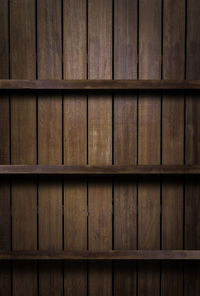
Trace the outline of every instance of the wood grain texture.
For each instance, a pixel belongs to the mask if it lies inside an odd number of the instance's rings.
[[[185,20],[185,1],[178,1],[164,0],[164,25],[163,48],[163,79],[184,79],[185,69]],[[183,96],[175,96],[177,97],[169,96],[163,96],[162,129],[163,136],[162,140],[163,158],[162,160],[163,164],[183,164],[184,156],[184,151],[183,147],[184,143],[184,100]],[[176,5],[176,9],[174,9],[174,5]]]
[[[162,184],[162,249],[166,250],[171,249],[183,249],[183,179],[176,177],[173,181],[165,177]],[[162,263],[162,281],[161,283],[162,295],[182,295],[183,291],[183,267],[182,263]]]
[[[88,79],[112,79],[112,0],[107,1],[89,0],[88,5]],[[90,95],[88,98],[88,162],[93,165],[108,164],[112,164],[112,100],[111,96],[105,95]],[[90,180],[88,187],[89,226],[88,240],[89,238],[89,250],[93,251],[111,249],[112,247],[112,186],[110,181],[103,179],[101,180]],[[94,295],[112,295],[112,278],[111,265],[103,263],[101,264],[91,263],[89,266],[89,294]]]
[[[123,178],[115,179],[114,194],[114,249],[119,250],[124,250],[129,249],[133,250],[137,248],[137,190],[136,181],[134,178],[126,177],[125,180]],[[122,291],[128,295],[134,295],[136,292],[136,264],[133,262],[129,263],[121,262],[116,262],[114,266],[114,290],[116,295],[122,295]]]
[[[0,234],[1,232],[0,241],[0,250],[10,250],[11,246],[11,222],[10,203],[10,183],[8,178],[6,177],[1,177],[0,182],[0,215],[1,219],[0,226]],[[3,272],[3,268],[0,272],[0,273]],[[0,285],[2,284],[1,282]]]
[[[185,235],[184,246],[187,251],[192,249],[196,250],[200,249],[200,239],[199,232],[200,226],[198,209],[200,204],[200,198],[199,200],[200,192],[199,178],[189,178],[189,176],[186,180],[185,195]],[[199,267],[199,261],[195,264],[185,264],[184,269],[184,290],[186,294],[190,291],[191,295],[199,295],[200,287],[199,283],[200,279]],[[191,288],[191,281],[194,283]]]
[[[10,1],[10,79],[36,79],[35,36],[35,2],[32,0],[27,1],[22,0],[18,1]],[[37,222],[36,199],[36,191],[37,193],[35,178],[20,178],[13,179],[12,186],[12,246],[13,250],[36,250],[37,242]],[[11,97],[11,164],[36,164],[36,100],[34,95],[24,93]],[[35,263],[29,264],[26,263],[22,264],[15,263],[13,266],[13,295],[35,295],[37,290],[37,275]]]
[[[87,156],[87,114],[86,97],[87,96],[83,95],[72,94],[64,97],[64,148],[65,146],[64,153],[64,163],[70,165],[82,165],[86,164]]]
[[[65,183],[64,215],[64,225],[65,233],[64,237],[65,241],[64,248],[66,250],[87,250],[87,191],[86,180],[83,176],[83,178],[78,178],[78,180],[73,178],[66,178]],[[77,295],[86,295],[87,291],[87,268],[86,264],[80,262],[75,264],[68,262],[65,265],[65,291],[66,295],[71,295],[69,294],[74,293]]]
[[[38,79],[62,79],[62,57],[61,34],[61,0],[51,1],[43,0],[38,2],[37,9],[37,26],[38,30],[37,34],[38,54]],[[58,94],[41,94],[38,99],[38,160],[39,164],[62,164],[62,97]],[[62,250],[62,189],[61,178],[45,178],[40,178],[38,191],[39,221],[39,249]],[[62,263],[41,263],[39,274],[39,289],[41,295],[62,295],[63,289],[63,284]]]
[[[115,0],[114,5],[114,79],[126,79],[130,80],[137,79],[137,2],[129,0],[121,1],[123,0]]]
[[[115,225],[114,230],[114,248],[118,250],[129,249],[136,249],[137,243],[137,192],[136,183],[135,179],[131,177],[125,178],[125,179],[121,177],[116,179],[115,190],[114,219]]]
[[[35,79],[36,75],[35,39],[35,6],[33,0],[26,1],[24,0],[18,1],[11,1],[10,6],[10,71],[11,79],[21,79],[25,78],[30,79]],[[36,119],[36,101],[34,96],[25,93],[12,97],[11,98],[11,126],[12,148],[12,163],[19,164],[32,164],[36,162]],[[16,35],[16,31],[20,33]]]
[[[10,198],[10,183],[8,178],[1,177],[0,182],[0,235],[1,233],[0,240],[0,250],[9,251],[11,247],[11,219]],[[3,295],[11,295],[11,264],[8,262],[2,263],[1,261],[0,276],[0,294]]]
[[[121,260],[126,262],[130,260],[140,260],[144,261],[151,260],[165,260],[169,261],[178,260],[190,261],[195,260],[199,260],[200,256],[200,250],[118,250],[96,251],[57,251],[41,250],[39,251],[0,251],[0,257],[2,261],[7,260],[43,260],[57,261],[64,260],[69,260],[69,262],[89,260],[92,261],[96,260],[100,261]]]
[[[178,1],[164,0],[163,49],[163,79],[184,79],[185,69],[185,1]],[[162,163],[167,165],[172,164],[183,164],[184,160],[184,97],[177,95],[175,96],[164,96],[162,104]],[[183,249],[183,181],[180,177],[170,181],[168,178],[164,177],[162,184],[162,249]],[[162,263],[162,280],[161,285],[162,295],[182,295],[183,291],[183,273],[182,264],[166,263]]]
[[[86,0],[74,0],[76,1],[68,0],[64,0],[64,28],[63,26],[64,34],[64,57],[63,55],[64,63],[64,79],[82,79],[86,79],[87,66],[86,51],[86,41],[87,43],[86,36],[86,12],[87,14],[86,7]]]
[[[161,39],[161,8],[160,1],[155,0],[151,2],[151,4],[143,0],[140,0],[139,4],[140,6],[140,22],[139,33],[141,37],[140,40],[139,63],[139,79],[159,79],[161,76],[161,45],[160,47]],[[145,97],[139,97],[138,140],[138,158],[138,164],[160,164],[160,96],[149,96],[148,99]],[[159,248],[160,244],[159,239],[159,221],[160,211],[159,207],[160,199],[159,190],[159,185],[157,184],[147,182],[147,184],[141,183],[139,187],[139,204],[140,202],[139,211],[143,210],[145,214],[139,214],[139,219],[144,220],[139,223],[139,248],[149,248],[150,246],[154,248]],[[157,235],[151,235],[148,241],[146,237],[145,239],[146,234],[153,231]],[[150,231],[145,230],[145,227],[151,227]],[[152,215],[155,215],[155,219],[152,219]],[[142,228],[141,223],[145,223]],[[149,218],[152,222],[149,224]],[[153,133],[153,138],[150,134]],[[151,196],[148,195],[151,191]],[[147,21],[151,19],[151,22]],[[151,208],[151,214],[149,211]]]
[[[195,79],[200,77],[200,70],[199,66],[200,62],[199,54],[198,54],[200,46],[200,38],[198,33],[200,25],[198,15],[200,10],[200,6],[199,2],[192,0],[188,5],[187,16],[188,20],[187,25],[187,56],[186,75],[186,79]],[[200,105],[199,101],[198,96],[187,96],[186,111],[186,162],[194,164],[200,162],[200,126],[199,122],[200,114]]]
[[[137,79],[137,1],[125,0],[127,1],[117,0],[114,3],[114,79]],[[114,249],[137,249],[137,191],[136,180],[133,178],[120,178],[114,180]],[[114,102],[114,164],[120,165],[133,165],[137,163],[137,96],[126,94],[119,94],[115,93]],[[132,295],[136,294],[136,264],[132,262],[128,263],[122,262],[116,262],[114,266],[114,295]]]
[[[39,185],[39,243],[40,251],[36,251],[37,242],[36,231],[36,217],[37,213],[35,176],[13,176],[12,200],[13,253],[10,252],[10,197],[8,177],[0,176],[0,250],[0,259],[35,260],[74,260],[65,263],[64,279],[60,262],[41,262],[39,294],[44,295],[91,295],[135,295],[195,295],[199,295],[200,287],[199,262],[184,262],[184,279],[182,275],[182,262],[162,262],[161,273],[159,263],[145,262],[139,265],[138,282],[136,286],[135,263],[127,260],[178,260],[199,259],[199,219],[199,176],[186,176],[185,199],[183,204],[182,177],[176,174],[199,174],[200,156],[199,92],[175,91],[180,90],[200,90],[199,63],[199,18],[200,6],[197,0],[186,1],[163,0],[163,14],[160,0],[139,0],[139,10],[135,1],[125,0],[89,0],[39,1],[31,0],[10,0],[10,24],[8,24],[8,0],[2,0],[0,4],[0,79],[0,90],[11,90],[11,106],[6,92],[2,91],[0,98],[0,165],[12,163],[19,166],[0,166],[0,174],[62,174],[83,176],[66,176],[62,196],[61,176],[42,176]],[[1,261],[0,280],[0,295],[9,295],[13,286],[13,295],[38,295],[35,263],[14,262],[13,281],[12,285],[8,263]],[[87,212],[87,192],[85,184],[87,174],[107,175],[122,174],[127,176],[117,176],[114,188],[114,204],[112,205],[111,178],[106,176],[89,177],[89,212]],[[36,103],[34,90],[56,90],[55,92],[39,91],[38,137],[39,166],[35,166],[37,157],[36,132]],[[134,177],[129,174],[141,174],[138,190],[138,247],[143,250],[137,251],[137,194]],[[36,77],[35,35],[38,35],[38,81]],[[10,29],[10,72],[12,80],[8,80],[8,47],[9,25]],[[127,261],[115,262],[113,290],[110,259],[115,260],[123,259]],[[84,263],[76,260],[100,260],[97,262],[90,262],[88,278]],[[139,78],[137,82],[137,40],[139,40]],[[136,89],[146,89],[139,98],[137,111]],[[114,210],[114,238],[112,238],[112,206]],[[175,90],[165,91],[161,107],[160,92],[155,90]],[[90,248],[87,252],[87,214],[89,223],[88,243]],[[149,176],[162,174],[162,191],[159,187],[159,176]],[[184,81],[186,40],[186,78],[191,80]],[[114,55],[112,58],[112,31],[114,35]],[[114,107],[110,94],[115,88]],[[59,90],[65,90],[63,104]],[[64,201],[64,219],[62,220],[62,197]],[[163,64],[161,68],[161,51],[163,41]],[[11,161],[9,142],[10,127],[11,131]],[[162,193],[162,212],[160,212],[160,193]],[[87,111],[88,115],[88,148],[87,152]],[[87,40],[88,44],[88,81],[87,76]],[[137,39],[137,23],[139,24],[139,38]],[[11,110],[11,128],[9,124],[9,114]],[[160,247],[160,237],[163,251],[157,251]],[[163,40],[161,30],[161,22],[163,22]],[[35,18],[35,6],[39,9]],[[87,39],[87,20],[89,30]],[[88,107],[86,97],[89,93]],[[137,22],[137,11],[140,15]],[[112,13],[115,19],[112,24]],[[164,176],[169,173],[174,176]],[[113,73],[115,80],[111,80]],[[184,93],[186,98],[184,106]]]
[[[102,165],[98,166],[92,165],[81,165],[83,166],[75,165],[15,165],[0,165],[0,175],[36,175],[34,174],[43,175],[62,175],[60,174],[69,175],[200,175],[200,165],[138,165]]]
[[[87,79],[87,70],[86,63],[87,59],[86,54],[86,0],[66,0],[64,4],[64,79]],[[80,178],[65,178],[64,197],[64,250],[87,250],[87,185],[85,176]],[[69,165],[85,165],[87,162],[87,98],[85,94],[77,93],[67,93],[64,98],[64,164]],[[64,281],[65,295],[78,295],[83,296],[87,295],[87,264],[79,262],[65,262]]]
[[[89,96],[88,107],[88,135],[89,141],[88,146],[89,164],[95,165],[110,164],[112,163],[112,97],[105,95],[104,96],[95,94],[97,95]]]
[[[139,3],[139,73],[139,79],[161,79],[161,2],[158,0],[151,1],[151,3],[144,0],[140,0]],[[158,180],[149,179],[141,179],[138,186],[138,249],[160,249],[160,185]],[[160,164],[160,97],[155,95],[151,95],[147,97],[143,96],[139,97],[138,116],[138,164]],[[138,295],[159,295],[160,283],[160,271],[159,264],[149,263],[143,264],[139,264],[138,279]]]
[[[3,0],[0,4],[0,41],[1,39],[0,48],[0,78],[3,79],[8,79],[9,77],[9,51],[8,28],[8,0]],[[9,99],[7,95],[3,94],[1,94],[0,99],[1,108],[0,109],[0,133],[1,143],[3,143],[4,144],[0,146],[0,162],[1,164],[5,164],[9,163],[10,154],[9,139]]]
[[[186,179],[185,198],[185,249],[200,249],[199,224],[199,214],[197,214],[197,208],[200,202],[200,195],[199,178],[193,179]],[[198,53],[200,49],[200,40],[199,33],[200,21],[198,16],[200,12],[200,2],[192,0],[187,4],[187,51],[186,79],[195,78],[200,77],[200,58]],[[185,160],[187,164],[200,164],[200,158],[200,105],[198,101],[199,96],[188,96],[186,102],[186,124],[185,131],[186,135],[185,152]],[[200,266],[198,262],[195,264],[189,264],[185,265],[185,269],[184,286],[185,294],[189,292],[191,296],[200,294]],[[193,284],[191,287],[191,281],[192,280]]]
[[[17,90],[69,90],[67,91],[76,90],[134,90],[172,90],[176,91],[181,90],[200,90],[200,80],[191,80],[175,79],[171,80],[167,79],[166,80],[154,79],[142,79],[138,80],[126,79],[113,79],[115,80],[107,79],[91,79],[87,80],[79,78],[81,79],[67,79],[63,80],[57,79],[40,79],[36,80],[20,79],[14,79],[10,80],[6,79],[0,79],[0,90],[8,90],[12,91]],[[78,76],[82,77],[80,71]],[[67,75],[74,75],[73,72]],[[129,75],[132,73],[130,71]],[[68,71],[68,68],[65,69]]]
[[[0,245],[0,250],[5,250],[9,251],[11,246],[11,223],[10,200],[10,185],[9,178],[5,177],[0,179]],[[8,28],[8,0],[4,0],[0,2],[0,64],[0,78],[5,79],[9,78],[9,51]],[[9,121],[9,98],[5,95],[0,95],[0,137],[1,141],[0,150],[0,164],[10,164],[10,147],[9,134],[10,130]],[[1,264],[0,273],[0,295],[11,295],[11,274],[10,263],[6,262]]]
[[[139,14],[140,21],[139,32],[140,36],[139,51],[139,79],[161,79],[161,5],[160,1],[154,0],[151,4],[143,0],[140,0],[139,4],[140,6],[140,16]],[[160,97],[150,95],[148,98],[143,96],[139,98],[139,115],[138,122],[139,120],[138,151],[138,162],[141,164],[159,164],[160,162]],[[154,137],[150,136],[153,132]],[[149,22],[150,18],[152,22]]]

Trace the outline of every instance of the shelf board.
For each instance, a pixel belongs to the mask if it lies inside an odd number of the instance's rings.
[[[93,252],[89,251],[18,251],[0,252],[0,260],[200,260],[200,251],[194,250],[144,250],[112,250],[110,251]]]
[[[4,174],[8,175],[15,174],[13,175],[19,174],[23,174],[27,175],[36,174],[42,175],[53,174],[76,175],[113,175],[117,174],[122,175],[148,175],[171,174],[175,175],[178,174],[200,174],[200,165],[185,165],[187,166],[181,165],[145,165],[123,166],[119,165],[103,166],[88,166],[90,165],[82,166],[77,166],[55,165],[0,165],[0,174]]]
[[[0,80],[0,90],[135,90],[168,90],[172,89],[179,90],[200,90],[200,80]]]

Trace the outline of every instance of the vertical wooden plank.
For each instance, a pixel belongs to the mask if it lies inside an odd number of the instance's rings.
[[[164,0],[163,41],[163,79],[184,79],[185,71],[185,0],[174,0],[176,1],[168,0]],[[163,159],[162,160],[163,164],[183,164],[184,160],[184,151],[183,147],[184,141],[184,100],[183,96],[178,96],[178,95],[173,98],[172,96],[163,96],[163,116],[162,120],[163,124],[162,129],[163,129],[162,148],[163,152],[162,155]]]
[[[179,0],[175,1],[169,0],[164,0],[163,29],[163,79],[184,79],[185,69],[185,0]],[[171,96],[163,96],[162,115],[162,163],[166,165],[184,164],[184,97],[177,95],[175,97]],[[177,178],[175,179],[164,177],[162,185],[162,249],[183,249],[183,186],[182,179]],[[183,272],[181,263],[177,263],[162,262],[162,280],[161,289],[162,295],[182,295],[183,291]]]
[[[0,246],[0,250],[10,250],[11,244],[11,233],[10,198],[10,187],[8,178],[1,178],[0,183]],[[4,0],[0,2],[0,41],[0,79],[9,79],[9,53],[8,16],[8,0]],[[1,141],[0,150],[0,164],[10,164],[10,145],[9,136],[10,130],[9,121],[9,97],[1,94],[0,101],[0,137]],[[1,262],[0,275],[0,295],[11,295],[11,284],[10,263],[5,263]]]
[[[161,79],[161,0],[148,1],[140,0],[139,3],[139,79]],[[138,249],[160,249],[160,185],[157,179],[152,178],[144,179],[140,180],[138,187]],[[152,94],[147,96],[144,95],[139,97],[138,116],[138,164],[160,164],[160,96]],[[138,280],[138,295],[159,295],[160,283],[160,272],[159,263],[139,263]]]
[[[0,41],[1,39],[0,47],[0,78],[3,79],[9,79],[9,46],[8,23],[8,0],[3,0],[0,4]],[[0,150],[0,163],[3,164],[7,164],[10,162],[9,131],[9,100],[8,96],[4,95],[1,94],[1,98],[0,119],[0,137],[1,141]]]
[[[186,68],[186,79],[200,79],[200,58],[199,54],[200,46],[200,38],[199,34],[200,22],[199,16],[200,10],[200,5],[199,1],[192,0],[187,2],[187,53],[186,57],[187,61]],[[185,191],[185,249],[200,249],[199,227],[200,223],[198,210],[200,202],[200,194],[199,177],[195,178],[188,178]],[[186,164],[200,164],[200,106],[199,95],[195,96],[188,96],[186,99],[186,151],[185,158]],[[184,281],[184,290],[186,296],[188,294],[192,296],[200,295],[200,266],[198,262],[195,263],[185,264]]]
[[[88,0],[88,79],[112,79],[112,0]],[[97,95],[89,95],[88,102],[88,160],[89,164],[94,165],[112,164],[112,96],[99,94]],[[107,250],[112,248],[112,184],[108,179],[99,181],[99,179],[90,179],[88,187],[89,201],[88,199],[89,213],[89,249],[93,251]],[[89,295],[112,295],[112,275],[110,263],[91,263],[89,267]]]
[[[87,79],[86,56],[86,0],[64,0],[64,28],[64,79]],[[85,178],[69,178],[65,178],[64,197],[64,246],[65,250],[87,250],[87,186]],[[85,165],[87,162],[87,99],[84,94],[66,94],[64,98],[64,163],[68,165]],[[65,295],[87,295],[87,267],[86,263],[72,263],[66,262],[65,267]]]
[[[186,75],[186,79],[199,79],[200,75],[200,59],[199,55],[200,43],[200,37],[198,33],[200,25],[199,15],[200,9],[200,5],[199,1],[192,0],[188,2],[187,15],[187,56]],[[199,122],[200,114],[200,102],[195,95],[190,97],[187,97],[186,120],[186,160],[187,164],[200,164],[200,126]]]
[[[62,52],[61,29],[61,0],[42,0],[37,2],[37,26],[38,30],[37,34],[38,50],[38,79],[62,79]],[[62,99],[60,95],[47,93],[39,95],[38,102],[38,160],[39,164],[62,164]],[[38,191],[39,221],[39,249],[44,250],[62,250],[62,186],[61,177],[56,178],[40,178]],[[40,263],[39,289],[40,295],[62,295],[63,290],[62,275],[62,263]]]
[[[10,1],[10,75],[11,79],[35,79],[36,73],[35,40],[35,1],[31,0],[27,1],[23,0],[15,1]],[[12,244],[13,250],[35,250],[37,246],[37,223],[36,200],[36,183],[34,178],[23,178],[13,178],[12,189]],[[14,164],[36,164],[36,100],[34,96],[25,93],[12,96],[11,101],[11,162]],[[37,276],[35,263],[15,263],[13,266],[13,295],[35,295],[37,291]]]
[[[114,249],[126,249],[130,250],[137,249],[137,190],[136,181],[132,178],[124,178],[116,179],[116,183],[114,189]],[[135,262],[125,262],[116,262],[114,265],[114,287],[115,295],[122,295],[123,291],[126,295],[136,295],[136,266]]]
[[[6,251],[10,251],[11,245],[11,229],[10,196],[10,192],[9,179],[5,178],[1,178],[0,183],[0,237],[0,250]],[[11,264],[8,262],[0,262],[0,295],[11,295]]]
[[[114,79],[137,79],[137,1],[123,0],[116,0],[114,3]],[[133,178],[120,178],[116,180],[114,188],[114,249],[137,249],[137,187]],[[137,97],[132,95],[127,94],[125,95],[115,95],[114,102],[114,163],[120,165],[133,164],[137,164]],[[114,272],[114,295],[136,295],[136,265],[132,262],[128,263],[122,262],[116,262]]]

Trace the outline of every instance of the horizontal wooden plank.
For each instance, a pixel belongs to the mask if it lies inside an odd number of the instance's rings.
[[[146,89],[152,90],[156,90],[163,89],[168,90],[172,89],[181,90],[190,90],[194,89],[196,90],[200,89],[200,80],[0,80],[0,89],[3,90],[113,90],[111,89],[120,90]]]
[[[89,251],[50,251],[20,251],[0,252],[0,260],[196,260],[200,259],[200,250],[115,250],[95,252]]]
[[[124,174],[133,174],[135,175],[140,174],[144,175],[145,174],[153,174],[151,175],[160,174],[200,174],[200,165],[139,165],[133,165],[129,166],[117,165],[92,166],[88,165],[84,166],[78,166],[56,165],[0,165],[0,174],[37,174],[41,175],[50,174],[58,174],[75,175],[73,174],[82,175],[101,175]]]

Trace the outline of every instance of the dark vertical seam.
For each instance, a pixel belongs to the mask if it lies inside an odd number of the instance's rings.
[[[10,64],[11,60],[11,56],[10,35],[11,37],[10,30],[10,0],[8,0],[8,76],[10,80],[11,78],[11,68]],[[13,232],[12,225],[12,177],[9,178],[10,198],[10,247],[11,251],[13,249],[12,232]],[[9,143],[10,150],[9,153],[9,161],[11,165],[12,163],[12,146],[11,127],[11,99],[10,94],[8,98],[9,100]],[[10,279],[11,291],[11,295],[13,295],[13,262],[11,262],[10,265]]]
[[[38,132],[38,93],[36,93],[36,162],[38,165],[39,159],[38,161],[39,156],[38,139],[39,141]],[[35,2],[35,31],[36,37],[35,39],[36,43],[35,47],[36,55],[36,79],[38,79],[38,68],[37,51],[37,0]],[[39,214],[38,208],[39,206],[39,200],[38,187],[39,179],[37,175],[37,178],[37,198],[37,249],[39,249]]]
[[[188,5],[187,0],[185,0],[185,58],[184,77],[185,81],[187,77],[187,32],[188,28],[187,19],[187,13]],[[184,177],[183,180],[184,180],[183,183],[183,249],[185,249],[185,216],[186,192],[186,182],[187,178]],[[187,105],[186,96],[184,92],[184,166],[186,163],[186,151],[187,153],[186,146],[186,125],[187,124],[186,111]],[[183,262],[183,282],[182,280],[183,288],[182,286],[183,292],[183,296],[185,293],[184,288],[185,270],[185,265]]]
[[[139,33],[139,11],[140,13],[139,8],[139,0],[137,0],[137,80],[139,80],[139,39],[140,41],[139,36],[140,38]],[[138,162],[139,152],[139,140],[138,142],[139,138],[139,89],[136,94],[137,94],[137,150],[136,154],[137,160],[137,166],[139,162],[139,160]]]
[[[89,250],[89,201],[88,184],[88,175],[86,178],[86,190],[87,198],[86,196],[87,200],[87,230],[86,245],[86,249]],[[87,260],[86,267],[86,282],[87,296],[89,295],[89,263]]]
[[[139,243],[139,233],[138,229],[139,229],[138,225],[139,215],[139,206],[138,208],[139,197],[138,193],[139,189],[139,179],[137,175],[136,182],[136,248],[138,251]],[[137,0],[137,81],[139,78],[139,43],[140,39],[139,30],[139,12],[140,14],[139,0]],[[136,139],[137,144],[137,148],[136,155],[137,159],[136,161],[138,166],[139,160],[139,117],[139,91],[136,92],[137,96],[136,101],[137,99],[137,111],[136,109],[137,115],[136,121],[137,129],[137,136],[136,134],[137,140]],[[138,295],[139,294],[138,289],[139,271],[139,265],[137,261],[136,263],[136,295]]]
[[[35,0],[35,49],[36,65],[36,70],[35,68],[36,72],[36,79],[38,79],[38,45],[37,34],[38,30],[37,21],[37,0]]]
[[[64,28],[63,30],[64,24],[63,7],[64,7],[63,0],[61,0],[61,46],[62,66],[61,64],[62,70],[61,68],[62,74],[62,81],[64,78],[64,46],[63,42],[64,38]],[[64,94],[65,93],[61,92],[62,102],[62,164],[64,164]]]
[[[10,30],[11,32],[10,25],[10,0],[8,0],[8,60],[9,58],[8,65],[8,76],[10,80],[11,78],[11,65],[10,67],[11,59],[11,54],[10,37],[11,35]],[[11,165],[12,163],[12,144],[11,127],[11,122],[12,124],[11,115],[11,97],[9,93],[9,96],[9,128],[9,149],[10,147],[9,156],[9,161]],[[12,236],[11,238],[11,248],[12,246]]]
[[[162,0],[161,5],[161,80],[163,80],[164,76],[163,71],[164,69],[163,64],[163,60],[164,44],[164,0]],[[163,110],[163,91],[161,91],[161,100],[160,113],[161,111],[160,120],[160,162],[161,166],[163,162],[163,134],[162,130],[163,126],[162,122]]]
[[[89,162],[89,136],[88,132],[89,128],[89,122],[88,118],[89,112],[88,108],[89,104],[88,93],[87,91],[86,98],[86,163],[88,166]],[[87,225],[86,230],[87,228],[86,239],[86,249],[89,250],[89,178],[90,177],[86,176],[86,190],[87,216]],[[88,0],[86,0],[86,78],[88,81]],[[87,296],[89,295],[89,262],[87,259],[86,266],[86,292]]]
[[[115,67],[114,63],[115,55],[115,51],[114,53],[115,47],[114,49],[115,37],[115,11],[114,0],[112,0],[112,80],[116,79],[115,78],[115,72],[114,74]],[[113,166],[115,161],[114,152],[114,137],[115,133],[114,116],[114,102],[115,104],[114,97],[114,91],[112,91],[112,164]],[[114,187],[115,181],[114,183],[114,179],[112,176],[112,249],[114,249],[114,227]],[[112,262],[112,295],[114,296],[114,288],[115,284],[114,275],[115,272],[114,267],[114,262]]]
[[[63,43],[64,35],[63,28],[64,24],[63,9],[63,0],[61,2],[61,29],[62,53],[62,81],[64,78],[64,72],[63,55],[63,47],[64,47]],[[62,248],[64,251],[64,175],[62,178]],[[61,92],[62,96],[62,164],[64,164],[64,94],[65,93]]]
[[[36,81],[38,78],[38,42],[37,38],[38,34],[37,13],[37,0],[35,2],[35,48],[36,66]],[[39,250],[39,178],[37,175],[36,180],[36,200],[37,214],[36,212],[37,218],[37,250]],[[38,126],[38,98],[39,96],[37,92],[36,93],[36,162],[38,165],[39,159],[39,149],[38,145],[39,145]],[[37,280],[37,295],[39,296],[39,265],[40,267],[38,260],[37,262],[36,268]]]
[[[161,80],[163,80],[164,72],[163,74],[164,67],[163,62],[164,44],[164,0],[162,0],[161,3]],[[161,91],[161,97],[160,116],[160,163],[162,166],[163,162],[163,118],[163,91]],[[160,249],[162,250],[162,206],[162,192],[163,180],[161,175],[160,178]],[[162,293],[162,261],[160,261],[160,296]]]
[[[163,183],[162,176],[160,176],[160,248],[162,251],[162,189]],[[160,261],[160,295],[162,295],[162,274],[163,266],[162,261]]]
[[[112,249],[114,250],[115,247],[114,242],[114,178],[112,178]],[[114,273],[115,269],[114,267],[115,265],[113,261],[112,262],[112,295],[114,296],[114,286],[115,282],[114,277],[115,271]]]
[[[64,14],[63,16],[64,8],[64,4],[63,0],[61,0],[61,46],[62,64],[62,70],[61,68],[62,74],[62,81],[64,78]],[[64,250],[65,246],[64,239],[65,235],[64,237],[64,186],[65,178],[63,175],[61,180],[62,184],[62,250]],[[62,164],[64,164],[64,92],[61,92],[62,108]],[[63,296],[64,296],[65,290],[65,280],[64,282],[65,274],[65,264],[63,259],[62,264],[62,292]]]
[[[186,147],[186,135],[187,115],[187,102],[185,92],[184,95],[184,161],[183,159],[184,163],[185,166],[187,161],[186,158],[186,152],[187,154]],[[187,0],[185,0],[185,64],[184,75],[184,79],[188,78],[187,77]],[[184,188],[183,205],[183,250],[185,247],[185,185],[186,185],[185,183],[187,179],[185,177],[184,179]]]
[[[162,0],[161,9],[161,48],[161,81],[163,78],[163,48],[164,36],[163,38],[164,32],[164,0]],[[163,154],[162,156],[163,148],[163,141],[162,143],[163,138],[163,134],[162,130],[163,126],[162,122],[163,116],[163,92],[161,92],[161,104],[160,113],[161,111],[160,118],[160,163],[162,166],[163,162]],[[162,249],[162,177],[160,177],[160,249]]]
[[[184,77],[186,80],[187,72],[187,0],[185,0],[185,70]],[[187,104],[186,95],[184,95],[184,165],[185,165],[187,161],[186,160],[186,123],[187,125],[186,118],[186,110]],[[184,177],[184,198],[183,203],[184,201],[183,208],[183,213],[184,211],[183,220],[183,248],[185,248],[185,231],[184,233],[185,225],[185,184],[186,179]]]

